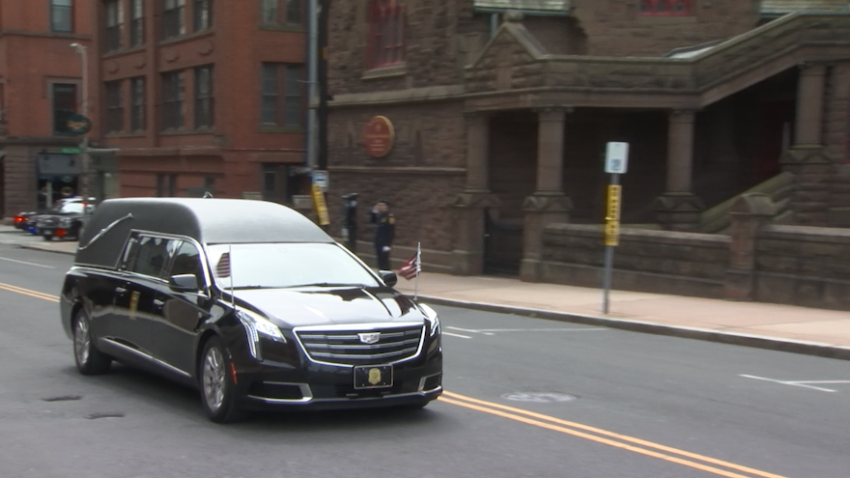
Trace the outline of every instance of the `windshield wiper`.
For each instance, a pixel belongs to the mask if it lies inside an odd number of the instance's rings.
[[[245,286],[238,286],[231,289],[230,287],[225,287],[226,290],[253,290],[258,289],[271,288],[270,286],[256,285],[247,285]]]
[[[289,286],[285,288],[293,288],[316,287],[356,287],[360,288],[364,287],[368,287],[367,285],[358,283],[338,283],[322,282],[317,283],[304,284]]]

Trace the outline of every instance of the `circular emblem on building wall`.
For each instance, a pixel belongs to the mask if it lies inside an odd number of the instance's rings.
[[[172,62],[176,60],[180,57],[180,54],[178,50],[174,49],[170,49],[165,51],[163,55],[164,59],[168,62]]]
[[[363,142],[366,150],[369,155],[376,158],[381,158],[386,156],[392,149],[395,137],[395,132],[392,124],[390,120],[383,116],[373,116],[367,123],[364,129],[363,138]]]
[[[119,63],[116,61],[110,61],[106,63],[106,68],[108,72],[113,74],[116,73],[119,69]]]
[[[204,56],[208,55],[212,53],[214,49],[214,45],[212,41],[206,40],[198,44],[198,50],[197,50],[200,55]]]
[[[138,69],[143,69],[146,64],[146,60],[144,56],[145,55],[137,55],[134,61],[134,66]]]

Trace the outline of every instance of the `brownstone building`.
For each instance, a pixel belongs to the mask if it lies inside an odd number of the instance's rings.
[[[841,227],[850,226],[850,170],[847,147],[850,122],[850,9],[847,0],[336,0],[331,6],[329,55],[331,104],[329,134],[330,212],[339,213],[342,193],[360,192],[362,205],[383,197],[393,201],[397,219],[396,259],[406,259],[404,250],[421,240],[427,269],[461,274],[510,273],[531,280],[540,279],[544,228],[557,223],[601,224],[604,220],[605,189],[609,179],[602,169],[606,142],[630,142],[629,170],[623,177],[623,224],[633,228],[728,234],[732,200],[745,191],[761,191],[774,199],[778,207],[770,219],[777,223]],[[377,115],[392,124],[389,154],[375,154],[364,139],[364,126]],[[361,228],[361,251],[369,252],[369,229]]]
[[[0,0],[0,220],[18,212],[42,207],[62,194],[79,193],[78,180],[81,170],[77,154],[80,138],[71,134],[65,122],[70,115],[83,112],[83,92],[81,58],[70,45],[74,42],[85,47],[91,41],[92,27],[90,20],[92,0]]]
[[[258,197],[283,203],[303,188],[306,176],[300,176],[305,163],[306,77],[305,1],[294,0],[98,0],[96,12],[97,110],[100,116],[97,133],[105,147],[115,149],[121,196],[200,196],[206,192],[225,197]]]

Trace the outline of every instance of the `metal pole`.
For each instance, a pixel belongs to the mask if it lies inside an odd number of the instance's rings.
[[[328,27],[331,4],[332,0],[318,0],[320,11],[318,17],[318,41],[320,53],[318,57],[318,132],[317,136],[318,150],[318,157],[317,161],[319,169],[324,170],[328,170],[328,101],[330,98],[328,86]]]
[[[318,87],[318,42],[319,38],[318,23],[319,10],[318,3],[319,0],[308,0],[308,89],[309,106],[308,113],[307,144],[307,162],[309,167],[315,171],[318,165],[317,144],[318,135],[317,130]]]
[[[609,312],[609,298],[612,281],[612,274],[614,254],[614,246],[606,245],[603,275],[603,313],[607,315]],[[619,185],[619,174],[611,174],[611,178],[610,185]],[[615,218],[606,218],[606,224],[610,221]],[[610,203],[610,194],[608,200]]]

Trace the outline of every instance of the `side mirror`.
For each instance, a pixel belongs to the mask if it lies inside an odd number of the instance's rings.
[[[396,285],[398,281],[397,274],[393,271],[380,271],[379,274],[382,280],[388,287],[392,287]]]
[[[180,291],[198,291],[199,285],[196,276],[193,274],[182,274],[178,275],[175,275],[170,278],[169,283],[172,289]]]

